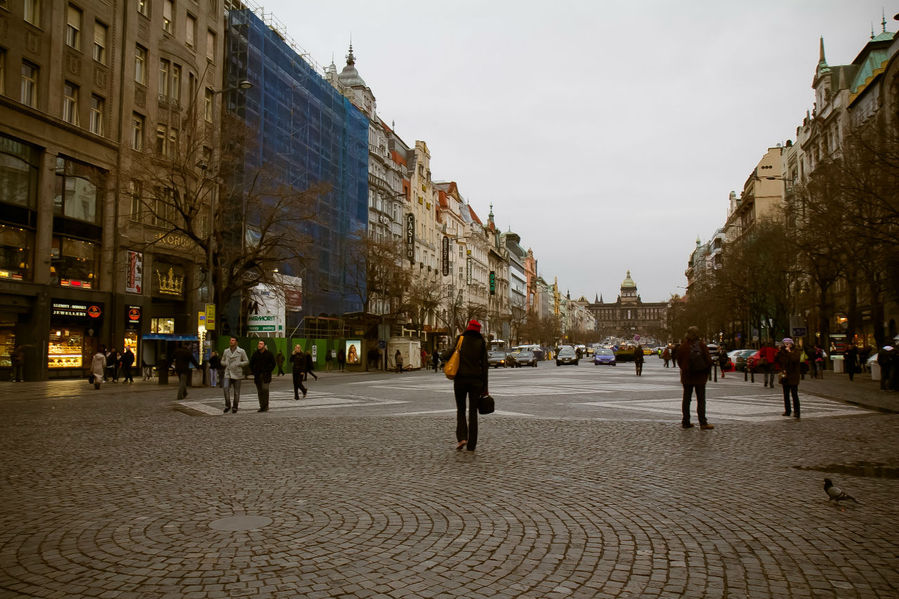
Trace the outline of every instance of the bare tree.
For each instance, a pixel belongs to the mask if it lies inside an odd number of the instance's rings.
[[[123,173],[121,180],[131,198],[132,220],[142,224],[138,247],[175,249],[201,266],[204,274],[197,284],[207,287],[210,302],[223,306],[233,298],[245,299],[248,292],[262,282],[277,288],[282,283],[277,271],[302,272],[309,245],[309,233],[319,198],[330,190],[329,184],[316,184],[301,190],[283,182],[283,173],[265,161],[253,167],[247,157],[252,154],[252,137],[243,125],[230,117],[223,120],[221,134],[225,142],[218,150],[212,127],[196,114],[196,97],[184,112],[169,112],[166,126],[161,126],[156,146],[137,160]]]
[[[385,239],[376,239],[363,235],[357,235],[350,243],[350,258],[347,267],[354,282],[356,291],[366,313],[378,313],[387,319],[404,313],[404,298],[410,288],[411,272],[403,264],[405,257],[402,241],[391,238]]]

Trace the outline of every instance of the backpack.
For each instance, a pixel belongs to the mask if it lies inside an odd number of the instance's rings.
[[[695,342],[691,345],[688,360],[688,366],[689,372],[696,373],[707,372],[710,366],[698,342]]]

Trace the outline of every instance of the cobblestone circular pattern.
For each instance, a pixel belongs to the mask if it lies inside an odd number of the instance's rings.
[[[130,432],[128,442],[147,449],[124,456],[112,450],[125,439],[108,439],[98,432],[89,456],[74,457],[65,441],[48,442],[46,458],[5,479],[19,501],[40,509],[14,509],[0,520],[0,597],[49,596],[160,599],[168,597],[529,597],[889,597],[898,594],[895,481],[852,480],[866,505],[842,512],[828,504],[818,482],[824,476],[795,469],[800,444],[812,442],[833,423],[802,423],[812,435],[800,441],[772,428],[735,427],[711,432],[681,431],[673,424],[609,424],[506,419],[483,423],[479,452],[452,452],[451,422],[444,418],[407,417],[387,420],[390,439],[385,441],[384,421],[315,419],[269,423],[192,419],[162,444],[150,425]],[[860,447],[882,435],[895,438],[895,432],[872,419],[872,431],[849,441]]]

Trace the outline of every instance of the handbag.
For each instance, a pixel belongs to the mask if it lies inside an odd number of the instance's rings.
[[[453,380],[458,372],[460,360],[460,351],[463,339],[463,336],[460,335],[456,346],[452,354],[444,367],[444,374],[448,379]]]
[[[488,394],[483,396],[479,398],[478,407],[478,413],[482,415],[490,414],[495,411],[495,402],[493,397]]]

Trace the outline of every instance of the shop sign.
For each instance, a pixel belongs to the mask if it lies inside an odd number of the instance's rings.
[[[74,279],[60,278],[60,286],[63,287],[75,288],[86,289],[92,289],[92,282],[85,280],[78,280]]]
[[[126,311],[126,325],[140,325],[142,316],[142,308],[139,306],[127,306]]]
[[[442,272],[443,276],[449,276],[449,263],[450,241],[448,237],[444,235],[442,242]]]
[[[182,267],[170,264],[162,263],[155,263],[154,268],[154,278],[155,292],[160,295],[183,297],[185,275]]]
[[[92,304],[76,302],[52,302],[51,307],[51,316],[56,316],[74,319],[95,320],[99,319],[102,315],[102,304]]]
[[[125,291],[129,293],[134,293],[138,294],[142,293],[142,265],[143,259],[142,252],[128,250],[127,254],[128,260],[126,275],[126,280]]]
[[[206,325],[207,330],[215,330],[215,321],[216,319],[215,304],[207,303],[205,306]]]
[[[405,236],[406,246],[406,255],[408,260],[414,264],[415,258],[414,243],[415,245],[415,217],[413,213],[407,213],[406,218]]]

